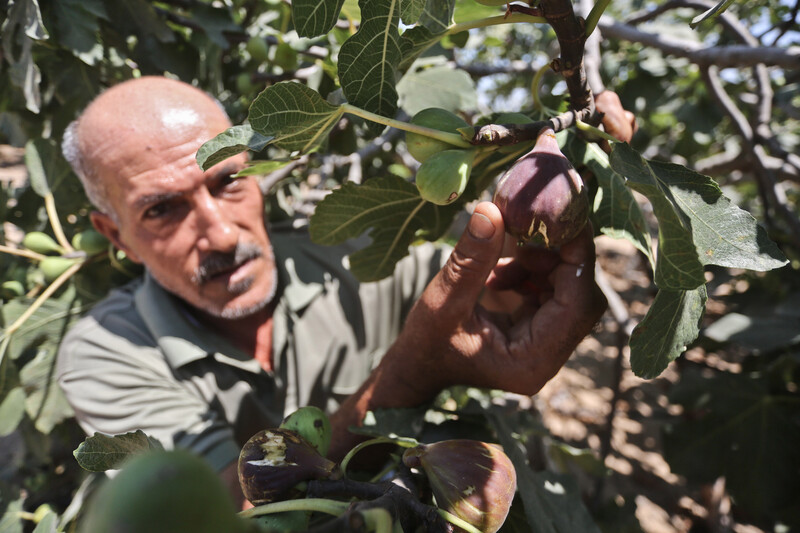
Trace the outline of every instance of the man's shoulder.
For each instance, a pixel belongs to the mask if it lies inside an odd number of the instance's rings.
[[[152,340],[140,313],[136,308],[135,294],[144,281],[140,277],[126,284],[114,289],[103,299],[93,306],[91,310],[74,324],[69,330],[61,344],[61,351],[66,352],[76,345],[88,342],[99,345],[123,339],[138,345],[152,345]]]

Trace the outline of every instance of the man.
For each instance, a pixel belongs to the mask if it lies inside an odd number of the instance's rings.
[[[115,434],[140,429],[172,446],[189,447],[210,460],[240,500],[235,463],[241,443],[258,430],[278,424],[283,415],[309,402],[332,411],[333,456],[341,457],[357,440],[346,428],[359,423],[369,409],[421,405],[449,385],[464,384],[534,395],[559,369],[604,311],[605,301],[593,280],[594,252],[590,227],[557,253],[521,248],[514,258],[500,258],[505,240],[502,217],[493,203],[478,204],[465,232],[447,259],[432,246],[417,247],[399,264],[393,277],[376,283],[358,284],[342,265],[347,248],[328,249],[310,244],[302,232],[264,226],[262,197],[254,178],[230,178],[247,163],[244,153],[230,158],[203,172],[194,161],[199,145],[231,125],[214,99],[186,84],[165,78],[147,77],[119,84],[100,95],[66,132],[63,149],[98,210],[90,215],[95,227],[133,260],[146,266],[146,277],[113,293],[70,331],[59,353],[58,379],[85,431]],[[513,316],[488,312],[478,304],[479,297],[494,298],[495,310],[502,309],[501,291],[529,286],[532,281],[546,290],[522,299]]]

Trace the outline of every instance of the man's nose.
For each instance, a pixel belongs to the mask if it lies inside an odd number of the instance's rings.
[[[235,249],[239,239],[239,228],[232,220],[219,201],[208,190],[204,189],[197,196],[194,208],[198,232],[197,246],[202,252],[213,251],[229,251]]]

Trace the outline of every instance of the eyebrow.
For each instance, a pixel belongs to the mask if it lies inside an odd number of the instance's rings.
[[[138,211],[150,206],[179,197],[184,195],[180,192],[171,192],[169,193],[157,193],[145,195],[137,198],[133,204],[134,210]],[[235,164],[228,164],[208,176],[204,182],[207,184],[228,175],[235,175],[239,170]]]

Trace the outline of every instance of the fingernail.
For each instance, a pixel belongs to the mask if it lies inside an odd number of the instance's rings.
[[[489,218],[484,215],[479,213],[474,213],[470,219],[468,226],[468,231],[473,238],[480,240],[487,240],[491,238],[495,231],[495,227],[489,219]]]

